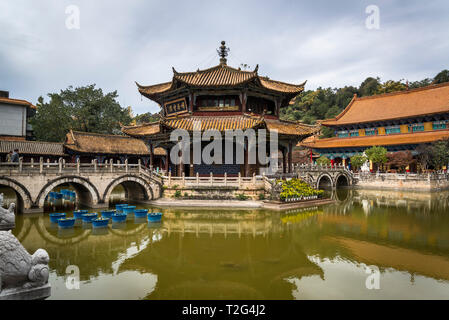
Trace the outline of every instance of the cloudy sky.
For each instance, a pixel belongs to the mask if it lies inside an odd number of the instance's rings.
[[[419,0],[397,1],[392,0],[286,1],[214,1],[154,1],[132,0],[128,1],[94,0],[79,1],[49,0],[0,0],[0,90],[9,90],[11,97],[25,99],[35,104],[38,97],[72,86],[81,86],[95,83],[105,91],[117,90],[122,106],[132,106],[135,113],[154,112],[159,110],[158,106],[138,94],[134,81],[147,85],[171,80],[173,67],[182,72],[206,68],[219,64],[216,49],[224,39],[231,49],[228,64],[237,67],[244,62],[252,67],[259,63],[259,74],[281,81],[299,83],[308,80],[306,88],[358,85],[368,76],[379,76],[382,80],[405,79],[412,81],[434,76],[443,69],[449,69],[449,2],[445,0]],[[368,29],[366,8],[370,5],[378,5],[380,16],[379,29]],[[68,29],[65,24],[70,16],[65,10],[71,5],[79,7],[80,29]]]

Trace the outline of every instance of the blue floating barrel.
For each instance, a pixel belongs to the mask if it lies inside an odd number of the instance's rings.
[[[116,212],[119,213],[123,213],[123,212],[122,208],[128,206],[128,204],[119,204],[117,205],[116,206]]]
[[[118,214],[116,213],[111,216],[113,224],[114,223],[118,223],[125,222],[127,218],[127,215],[125,214]]]
[[[148,212],[148,210],[146,209],[136,209],[135,211],[134,209],[134,214],[135,218],[145,218],[147,216]]]
[[[66,229],[73,228],[75,223],[75,219],[73,218],[60,218],[58,221],[59,228]]]
[[[101,214],[102,218],[110,219],[112,215],[116,213],[115,211],[109,210],[107,211],[101,211]]]
[[[108,226],[109,220],[110,219],[100,218],[98,219],[94,219],[92,220],[92,224],[94,228],[104,228]]]
[[[125,206],[127,207],[122,207],[122,209],[123,213],[128,215],[129,214],[133,214],[136,207],[137,206]]]
[[[59,200],[63,198],[63,195],[60,193],[54,193],[54,199]]]
[[[51,223],[56,223],[54,224],[58,223],[58,220],[62,218],[65,218],[66,217],[66,213],[51,213],[53,214],[49,214],[50,219]]]
[[[79,211],[74,211],[74,218],[80,220],[82,220],[83,215],[88,213],[88,210],[77,210]]]
[[[160,222],[163,214],[161,213],[148,213],[147,218],[148,222]]]
[[[83,214],[82,219],[84,223],[92,223],[92,219],[93,220],[98,218],[98,214],[96,213],[86,213],[88,214]]]

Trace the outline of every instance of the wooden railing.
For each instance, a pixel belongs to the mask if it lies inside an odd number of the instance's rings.
[[[241,189],[263,189],[265,185],[265,175],[259,176],[254,174],[252,177],[242,177],[240,172],[237,177],[228,177],[226,173],[222,176],[214,176],[212,172],[208,177],[201,176],[197,173],[195,177],[185,177],[184,173],[181,177],[175,177],[171,176],[171,172],[166,176],[161,176],[164,182],[164,186],[171,188],[178,186],[183,188],[194,187],[235,187]]]

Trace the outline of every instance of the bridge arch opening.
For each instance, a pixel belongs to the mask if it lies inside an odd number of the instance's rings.
[[[317,181],[317,188],[320,189],[331,190],[333,186],[332,178],[330,176],[326,175],[323,175],[319,177]]]
[[[3,207],[8,208],[12,202],[15,204],[15,213],[23,213],[24,209],[28,209],[31,208],[32,204],[31,196],[28,191],[24,186],[17,182],[12,179],[5,177],[0,178],[0,194],[3,193],[4,195],[4,200]]]
[[[136,202],[149,200],[154,199],[154,193],[151,186],[144,180],[138,177],[132,176],[125,176],[114,180],[110,183],[106,189],[103,197],[104,203],[109,204],[118,203],[116,202],[125,201]]]
[[[36,205],[40,208],[44,208],[45,203],[48,195],[51,191],[57,191],[65,187],[68,189],[74,190],[76,194],[76,202],[78,206],[80,205],[86,207],[93,207],[99,203],[99,194],[95,186],[91,184],[88,180],[80,177],[61,177],[63,178],[56,179],[49,182],[43,187],[38,196],[36,201]]]
[[[349,178],[344,174],[342,174],[338,176],[336,180],[336,186],[337,188],[342,187],[348,187],[349,185]]]

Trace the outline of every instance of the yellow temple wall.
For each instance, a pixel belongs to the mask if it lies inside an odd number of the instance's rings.
[[[408,125],[401,125],[400,128],[401,133],[407,133],[409,132],[409,128]]]
[[[433,123],[431,122],[425,122],[424,125],[424,131],[432,131],[433,129]]]

